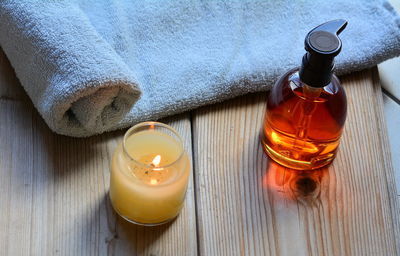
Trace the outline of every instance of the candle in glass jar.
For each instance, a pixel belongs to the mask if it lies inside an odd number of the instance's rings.
[[[111,171],[110,194],[111,201],[114,208],[118,214],[129,221],[139,224],[148,225],[155,225],[164,223],[176,217],[179,213],[182,207],[186,193],[190,169],[190,164],[188,156],[184,150],[182,142],[178,134],[170,127],[164,124],[153,122],[145,122],[131,128],[126,134],[123,141],[116,150],[113,156]]]

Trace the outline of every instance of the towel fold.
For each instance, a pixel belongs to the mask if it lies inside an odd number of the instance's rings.
[[[330,20],[340,18],[348,20],[350,24],[342,34],[343,50],[336,60],[337,73],[342,74],[363,69],[400,54],[400,18],[386,1],[358,0],[301,0],[257,1],[253,0],[233,1],[190,1],[178,0],[160,1],[156,0],[136,1],[89,0],[85,1],[52,1],[2,0],[0,4],[0,44],[8,57],[18,77],[37,109],[51,129],[60,134],[82,137],[128,126],[143,120],[156,119],[251,92],[268,90],[278,76],[287,70],[300,64],[304,49],[303,41],[307,32],[317,25]]]

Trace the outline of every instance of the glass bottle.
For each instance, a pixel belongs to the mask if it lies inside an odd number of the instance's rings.
[[[322,24],[308,33],[305,43],[308,53],[304,55],[301,67],[289,71],[278,80],[272,89],[268,97],[266,113],[264,119],[262,139],[262,144],[265,151],[273,160],[287,167],[300,170],[316,169],[328,164],[335,158],[346,117],[347,104],[345,92],[338,79],[333,73],[333,58],[341,51],[341,41],[337,36],[346,26],[347,22],[343,20],[336,20]]]

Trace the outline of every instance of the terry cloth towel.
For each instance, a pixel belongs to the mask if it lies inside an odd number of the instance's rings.
[[[310,29],[327,21],[340,18],[348,20],[349,24],[342,34],[343,50],[336,60],[337,72],[341,74],[370,67],[382,61],[400,54],[400,18],[386,1],[380,0],[278,0],[274,1],[240,0],[222,1],[148,0],[144,1],[120,0],[87,0],[53,1],[1,0],[0,5],[0,44],[8,57],[18,77],[34,104],[49,126],[57,133],[81,137],[125,127],[144,120],[156,119],[251,92],[268,90],[278,76],[287,70],[300,64],[304,49],[304,37]]]

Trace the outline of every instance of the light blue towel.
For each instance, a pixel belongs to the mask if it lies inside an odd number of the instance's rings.
[[[14,68],[19,79],[38,110],[51,128],[58,133],[74,136],[87,136],[128,126],[143,120],[156,119],[251,92],[268,90],[278,76],[290,68],[299,65],[304,51],[303,41],[307,32],[314,27],[329,20],[340,18],[348,20],[349,24],[342,34],[343,49],[337,60],[337,71],[341,74],[373,66],[382,61],[400,54],[400,19],[388,3],[381,0],[284,0],[254,1],[250,0],[212,1],[155,0],[151,1],[114,0],[51,1],[1,0],[0,5],[0,44]]]

